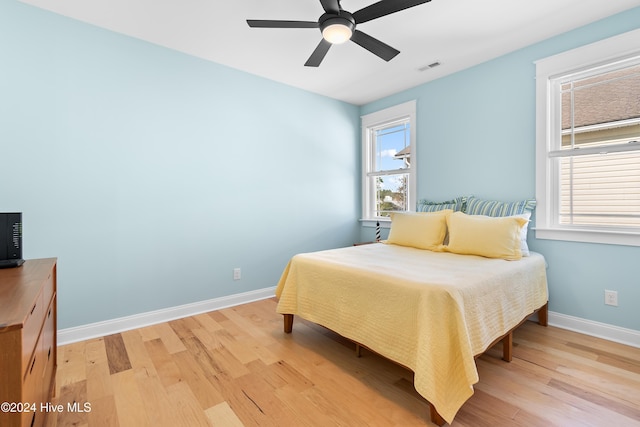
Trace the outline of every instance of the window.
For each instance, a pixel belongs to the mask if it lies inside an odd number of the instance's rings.
[[[415,195],[416,154],[415,145],[415,100],[367,115],[362,117],[363,195],[363,220],[387,220],[392,212],[403,211],[413,211],[416,202]]]
[[[640,246],[640,49],[637,45],[640,30],[628,33],[536,62],[537,110],[536,195],[539,203],[536,212],[536,238],[542,238]]]

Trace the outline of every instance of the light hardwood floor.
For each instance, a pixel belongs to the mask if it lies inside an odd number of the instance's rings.
[[[46,426],[118,426],[122,427],[175,426],[413,426],[430,425],[427,404],[413,389],[411,372],[364,349],[362,358],[356,358],[352,343],[323,328],[296,317],[292,334],[283,334],[282,317],[275,313],[276,301],[270,299],[59,347],[56,397],[53,403],[64,408],[62,412],[50,413]],[[457,414],[452,426],[640,426],[640,349],[634,348],[526,321],[514,334],[514,357],[511,363],[502,362],[500,344],[477,360],[480,379],[474,393]]]

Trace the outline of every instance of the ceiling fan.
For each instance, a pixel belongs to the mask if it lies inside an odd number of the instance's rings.
[[[312,67],[318,67],[324,58],[332,44],[340,44],[351,40],[384,60],[389,61],[401,52],[357,29],[357,25],[366,22],[412,7],[432,1],[430,0],[382,0],[352,13],[343,10],[340,4],[340,0],[319,0],[325,12],[317,21],[264,20],[247,20],[249,27],[256,28],[320,28],[323,37],[314,51],[304,65]]]

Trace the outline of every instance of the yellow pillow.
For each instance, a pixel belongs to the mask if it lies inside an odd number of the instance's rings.
[[[478,255],[491,258],[500,258],[508,260],[517,260],[522,258],[521,243],[521,229],[529,222],[521,217],[491,217],[479,215],[468,215],[461,212],[457,212],[447,216],[447,222],[449,234],[449,242],[446,248],[447,251],[460,254]]]
[[[395,213],[390,217],[392,218],[391,227],[387,242],[393,244],[431,250],[440,250],[446,234],[446,217],[454,211],[451,210],[441,210],[443,211],[424,213]]]

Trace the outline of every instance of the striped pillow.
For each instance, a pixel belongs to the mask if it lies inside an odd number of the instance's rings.
[[[519,215],[532,211],[536,205],[536,201],[535,199],[512,202],[504,202],[492,200],[483,200],[470,196],[466,201],[466,208],[464,212],[470,215],[482,215],[494,217],[501,217]]]
[[[464,211],[465,205],[466,197],[458,197],[449,201],[435,202],[423,199],[418,202],[417,208],[417,212],[435,212],[443,210]]]

